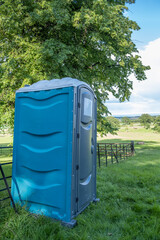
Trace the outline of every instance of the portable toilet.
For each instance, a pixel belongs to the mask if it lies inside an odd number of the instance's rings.
[[[90,202],[96,201],[96,97],[90,86],[84,82],[70,78],[65,78],[61,79],[47,80],[40,81],[29,86],[26,86],[16,91],[15,116],[14,134],[13,155],[12,186],[12,196],[15,202],[23,206],[25,205],[30,212],[37,214],[42,214],[52,218],[59,219],[70,226],[74,226],[76,222],[74,218],[88,206]]]

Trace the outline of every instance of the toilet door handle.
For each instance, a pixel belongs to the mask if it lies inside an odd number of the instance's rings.
[[[94,149],[94,145],[91,145],[91,152],[93,155]]]

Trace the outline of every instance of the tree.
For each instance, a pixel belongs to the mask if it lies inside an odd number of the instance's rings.
[[[153,120],[152,121],[152,116],[151,116],[148,114],[142,114],[139,118],[141,125],[145,127],[146,129],[150,128],[150,126]]]
[[[49,80],[54,78],[71,77],[87,82],[94,90],[98,100],[98,113],[99,131],[104,132],[109,130],[105,116],[109,113],[104,103],[108,98],[110,92],[121,101],[129,100],[132,88],[132,83],[129,77],[133,72],[138,80],[142,80],[146,79],[145,72],[149,67],[143,65],[135,45],[131,39],[132,31],[140,29],[136,22],[130,20],[124,13],[127,9],[124,3],[134,3],[134,0],[101,0],[97,1],[93,0],[45,0],[41,1],[37,0],[0,0],[0,81],[0,98],[1,102],[0,106],[2,114],[0,119],[1,125],[7,125],[13,127],[15,90],[27,84],[31,84],[44,79]]]
[[[160,116],[156,116],[158,117],[154,118],[154,128],[153,129],[158,132],[160,132]]]
[[[131,120],[127,117],[123,117],[121,120],[124,125],[130,125],[131,124]]]
[[[112,134],[116,134],[117,130],[118,131],[120,127],[120,121],[116,118],[112,116],[108,116],[106,119],[108,123],[109,127],[110,125],[111,132]]]

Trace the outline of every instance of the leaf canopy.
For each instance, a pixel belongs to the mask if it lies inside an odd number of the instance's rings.
[[[107,99],[110,92],[121,101],[128,100],[130,96],[132,88],[132,83],[129,78],[130,74],[133,72],[138,80],[142,80],[146,79],[145,72],[149,67],[142,64],[137,48],[131,39],[132,32],[139,29],[137,23],[129,19],[124,12],[127,11],[126,3],[134,3],[134,0],[60,0],[1,0],[0,3],[0,100],[1,125],[13,127],[14,115],[14,106],[15,90],[27,84],[31,84],[44,79],[49,80],[54,78],[71,77],[84,81],[91,85],[94,90],[98,100],[98,113],[99,131],[103,133],[109,130],[106,122],[104,116],[108,114],[108,110],[104,104]]]

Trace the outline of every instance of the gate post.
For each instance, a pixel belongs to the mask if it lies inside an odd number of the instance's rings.
[[[134,155],[135,151],[134,145],[134,141],[131,141],[131,154]]]
[[[97,143],[98,147],[98,156],[99,166],[100,168],[100,154],[99,147],[99,143]]]

